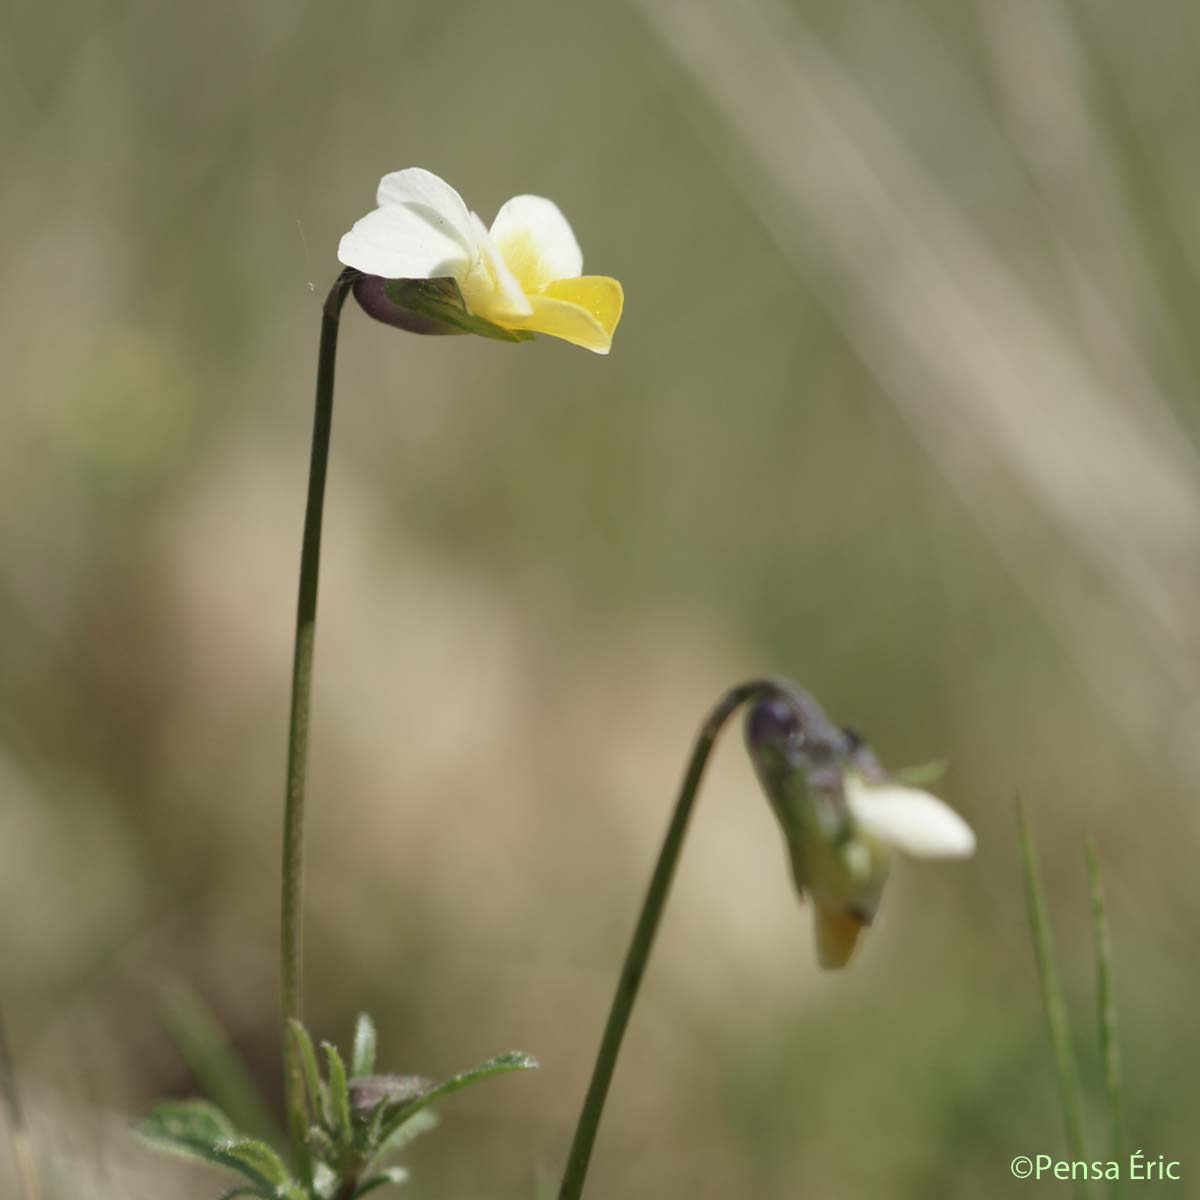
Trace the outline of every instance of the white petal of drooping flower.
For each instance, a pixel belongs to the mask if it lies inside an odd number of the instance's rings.
[[[893,784],[871,785],[852,774],[847,774],[844,786],[846,803],[854,819],[865,832],[914,857],[927,858],[968,858],[975,850],[975,836],[963,819],[939,799],[922,790]]]
[[[383,176],[376,196],[379,207],[355,223],[339,244],[338,260],[365,273],[390,278],[423,279],[445,277],[463,278],[468,275],[480,257],[470,213],[456,190],[435,175],[421,168],[411,168]]]

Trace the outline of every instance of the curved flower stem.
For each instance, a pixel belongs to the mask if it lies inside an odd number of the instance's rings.
[[[323,306],[317,373],[314,424],[301,558],[293,668],[283,840],[281,946],[281,984],[286,1107],[294,1155],[305,1184],[311,1185],[311,1162],[306,1143],[307,1119],[301,1070],[289,1031],[289,1020],[301,1021],[303,822],[320,549],[325,487],[332,420],[335,366],[340,314],[356,274],[348,269],[339,276]]]
[[[753,680],[730,690],[708,715],[697,736],[674,810],[623,965],[568,1158],[558,1200],[577,1200],[582,1192],[600,1120],[623,1038],[654,941],[686,834],[695,799],[715,741],[726,722],[743,703],[779,689],[771,680]]]

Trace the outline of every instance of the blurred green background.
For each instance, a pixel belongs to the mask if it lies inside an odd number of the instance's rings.
[[[573,221],[590,270],[622,279],[628,306],[608,360],[547,339],[525,346],[401,335],[346,309],[323,566],[310,800],[307,1016],[317,1035],[345,1042],[360,1007],[376,1013],[387,1067],[439,1076],[512,1046],[538,1053],[544,1068],[448,1101],[442,1130],[410,1151],[414,1196],[528,1198],[561,1168],[618,964],[696,724],[723,688],[762,670],[797,678],[894,765],[948,758],[943,791],[980,833],[970,864],[897,867],[878,924],[847,974],[819,975],[774,826],[733,733],[716,761],[602,1128],[590,1190],[596,1197],[999,1197],[1022,1193],[1008,1161],[1063,1146],[1016,861],[1012,804],[1019,793],[1033,810],[1089,1083],[1096,1078],[1083,838],[1094,835],[1109,885],[1133,1146],[1185,1162],[1200,1114],[1195,793],[1200,772],[1200,155],[1200,12],[1186,0],[927,0],[899,5],[835,0],[635,0],[614,4],[244,0],[195,5],[76,0],[64,8],[11,0],[0,56],[2,318],[0,444],[0,995],[52,1197],[212,1197],[219,1180],[133,1146],[124,1123],[154,1098],[197,1089],[159,1021],[159,987],[180,979],[207,1000],[277,1104],[277,879],[290,647],[320,302],[338,270],[334,249],[386,171],[421,164],[448,178],[486,219],[515,192],[551,195]]]

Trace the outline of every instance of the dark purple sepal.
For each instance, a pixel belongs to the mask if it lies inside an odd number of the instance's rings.
[[[419,302],[421,295],[416,285],[429,285],[443,281],[410,281],[388,280],[376,275],[360,275],[353,284],[353,294],[360,307],[369,316],[381,322],[412,333],[427,335],[441,335],[462,334],[467,330],[399,302],[411,299]]]

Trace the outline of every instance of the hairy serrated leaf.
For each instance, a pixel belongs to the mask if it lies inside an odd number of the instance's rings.
[[[532,1055],[518,1051],[510,1051],[469,1069],[434,1087],[419,1099],[401,1107],[385,1118],[380,1134],[380,1145],[388,1145],[396,1131],[415,1115],[432,1103],[464,1088],[494,1076],[518,1070],[536,1069],[539,1063]]]
[[[299,1058],[307,1096],[311,1120],[316,1123],[324,1123],[327,1127],[333,1123],[326,1090],[320,1076],[312,1040],[305,1026],[293,1018],[289,1022],[289,1032]]]
[[[236,1138],[226,1140],[214,1146],[214,1151],[230,1166],[241,1171],[256,1183],[262,1182],[279,1194],[286,1194],[287,1189],[295,1187],[295,1183],[279,1155],[266,1143],[250,1138]]]
[[[142,1118],[132,1126],[135,1136],[161,1150],[181,1156],[213,1163],[213,1146],[237,1136],[237,1131],[227,1117],[215,1105],[203,1100],[164,1101],[156,1105]]]
[[[327,1060],[328,1090],[331,1113],[331,1123],[335,1141],[342,1146],[350,1146],[353,1141],[353,1135],[347,1077],[344,1063],[338,1050],[332,1043],[323,1042],[322,1046]]]

